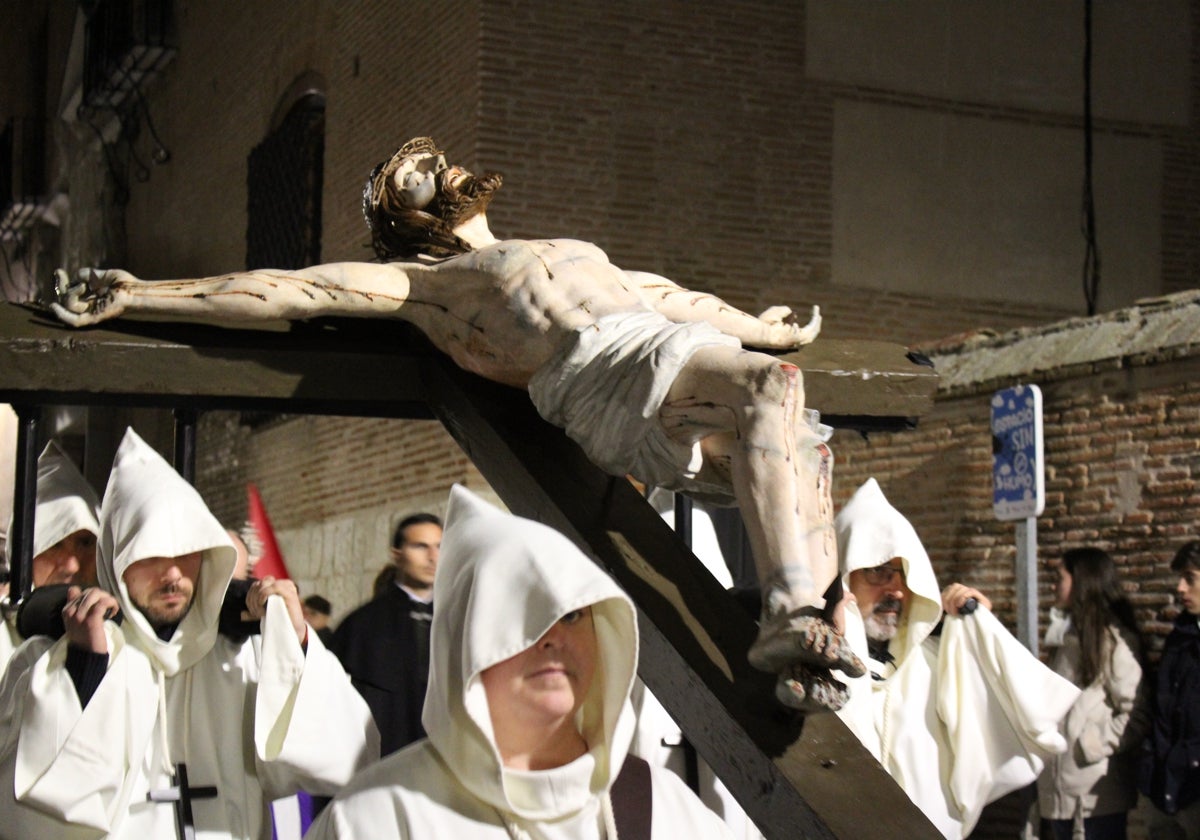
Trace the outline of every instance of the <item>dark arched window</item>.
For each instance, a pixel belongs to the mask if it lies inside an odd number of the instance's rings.
[[[321,216],[325,119],[325,99],[322,93],[307,92],[298,98],[266,138],[250,152],[248,163],[248,215],[246,269],[267,268],[294,269],[320,263]]]

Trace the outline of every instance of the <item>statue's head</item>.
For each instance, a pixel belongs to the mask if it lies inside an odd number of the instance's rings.
[[[467,252],[472,248],[454,232],[457,227],[474,216],[484,213],[495,191],[502,184],[502,176],[496,172],[476,176],[460,167],[447,165],[443,153],[430,137],[419,137],[409,141],[373,169],[364,187],[362,212],[372,233],[372,245],[380,259],[411,257],[420,254],[441,257]]]

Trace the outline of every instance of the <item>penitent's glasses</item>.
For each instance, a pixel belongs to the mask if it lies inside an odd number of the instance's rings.
[[[860,570],[864,578],[869,584],[877,586],[890,584],[897,574],[904,580],[906,574],[902,568],[886,564],[879,566],[867,568]]]

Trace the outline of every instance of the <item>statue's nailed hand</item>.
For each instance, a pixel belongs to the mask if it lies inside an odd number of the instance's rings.
[[[57,302],[51,303],[51,308],[62,321],[74,327],[88,326],[123,314],[131,293],[121,285],[123,281],[134,280],[133,276],[121,270],[98,270],[89,268],[80,270],[76,280],[72,282],[67,272],[61,269],[57,270],[55,283]]]
[[[818,305],[812,307],[812,314],[807,324],[801,324],[796,313],[788,306],[772,306],[759,315],[759,320],[768,326],[779,345],[798,347],[812,343],[820,333],[821,317]]]

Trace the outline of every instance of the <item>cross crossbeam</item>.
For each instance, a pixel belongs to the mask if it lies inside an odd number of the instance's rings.
[[[191,802],[196,799],[212,799],[217,797],[218,793],[216,786],[190,786],[185,762],[174,764],[173,785],[167,788],[152,790],[147,794],[147,801],[158,803],[170,803],[174,804],[176,827],[179,840],[195,840],[195,825]]]

